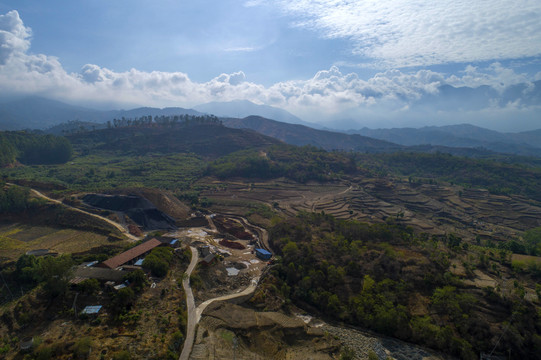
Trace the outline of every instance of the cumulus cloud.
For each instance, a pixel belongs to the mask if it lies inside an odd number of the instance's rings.
[[[294,25],[316,31],[326,38],[342,38],[351,40],[354,45],[354,53],[379,61],[381,65],[393,67],[418,66],[459,62],[488,61],[541,55],[541,3],[537,0],[479,0],[475,1],[455,0],[396,0],[374,1],[324,0],[279,0],[271,4],[280,7],[286,14],[295,18]],[[252,6],[269,6],[268,3],[251,2],[246,5]]]
[[[4,65],[10,56],[15,53],[23,53],[27,51],[30,45],[31,28],[25,27],[17,11],[13,10],[4,15],[0,15],[0,65]]]
[[[189,107],[212,101],[249,100],[256,103],[281,107],[309,121],[324,122],[331,126],[341,119],[346,119],[361,126],[408,126],[421,125],[440,120],[461,122],[481,116],[485,119],[489,117],[504,122],[503,117],[494,114],[517,114],[534,127],[541,127],[535,123],[541,101],[538,95],[541,91],[534,81],[541,78],[540,72],[534,79],[507,68],[496,62],[484,68],[467,65],[462,72],[451,76],[430,70],[406,72],[394,69],[378,73],[368,79],[361,79],[356,73],[342,73],[336,65],[318,72],[310,79],[279,82],[270,86],[264,86],[250,81],[245,73],[241,71],[229,74],[221,74],[206,82],[195,82],[184,72],[140,71],[136,69],[120,72],[93,64],[85,64],[78,73],[67,73],[57,58],[45,55],[29,53],[31,31],[23,24],[15,10],[0,17],[0,47],[2,51],[0,66],[0,94],[35,94],[78,103],[83,105],[105,103],[117,106],[178,106]],[[464,112],[458,118],[456,108]]]

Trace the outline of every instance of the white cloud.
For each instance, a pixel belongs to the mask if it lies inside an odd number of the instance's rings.
[[[17,11],[13,10],[4,15],[0,15],[0,65],[4,65],[10,56],[15,53],[23,53],[27,51],[30,45],[29,37],[31,36],[31,28],[25,27]]]
[[[0,94],[35,94],[82,104],[113,104],[117,106],[178,106],[189,107],[212,101],[248,100],[260,104],[267,104],[283,108],[309,121],[330,123],[342,119],[351,119],[363,126],[411,126],[440,119],[454,119],[458,122],[464,122],[466,118],[475,120],[475,113],[483,119],[496,118],[502,123],[504,116],[494,114],[518,114],[535,127],[535,112],[539,113],[540,99],[533,100],[534,107],[523,106],[520,97],[503,101],[499,98],[509,86],[525,83],[524,96],[534,90],[533,79],[507,68],[496,62],[484,69],[468,65],[460,74],[448,76],[442,73],[426,70],[407,73],[399,70],[386,70],[364,81],[356,73],[343,74],[337,66],[317,72],[311,79],[280,82],[268,87],[250,81],[242,70],[231,74],[222,74],[206,82],[194,82],[184,72],[146,72],[133,69],[123,72],[118,72],[93,64],[85,64],[79,73],[67,73],[57,58],[40,54],[36,55],[28,53],[30,29],[26,28],[15,11],[0,17],[0,46],[3,50],[0,65]],[[429,102],[434,99],[445,103],[445,99],[439,99],[441,85],[475,88],[485,84],[496,90],[488,94],[496,98],[482,98],[476,106],[463,105],[469,113],[457,117],[457,110],[449,110],[452,106],[443,106]],[[540,72],[534,79],[541,78]]]
[[[458,0],[369,0],[361,1],[339,0],[280,0],[275,2],[285,13],[296,18],[294,25],[320,32],[325,38],[343,38],[351,40],[354,45],[354,53],[376,60],[389,67],[422,66],[458,62],[489,61],[541,55],[541,2],[537,0],[478,0],[474,1]],[[259,2],[249,2],[251,6],[257,6]]]

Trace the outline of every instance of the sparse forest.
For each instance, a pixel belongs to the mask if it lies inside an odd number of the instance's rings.
[[[508,253],[504,250],[496,251],[479,247],[466,251],[457,236],[437,237],[414,233],[411,229],[390,223],[372,225],[336,219],[329,215],[302,212],[297,218],[278,222],[270,230],[273,249],[283,258],[273,271],[275,278],[268,279],[286,299],[291,299],[305,308],[313,308],[331,318],[374,330],[381,333],[429,346],[464,359],[477,359],[479,351],[490,352],[497,342],[496,349],[501,352],[511,348],[513,354],[526,358],[539,359],[541,352],[541,318],[536,308],[530,303],[523,300],[524,294],[518,286],[509,293],[489,287],[482,292],[470,290],[463,281],[467,279],[453,274],[452,263],[473,255],[477,259],[466,265],[496,271],[512,271]],[[533,275],[539,281],[541,272]],[[497,343],[500,334],[503,338]]]

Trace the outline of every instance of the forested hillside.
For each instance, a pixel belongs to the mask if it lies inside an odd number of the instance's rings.
[[[12,164],[16,161],[26,164],[32,165],[37,164],[59,164],[67,162],[72,157],[72,147],[70,143],[66,138],[52,135],[48,135],[34,134],[26,132],[0,132],[0,166],[4,166]]]
[[[432,237],[389,222],[373,225],[352,221],[338,220],[329,215],[301,212],[296,218],[278,222],[270,230],[272,247],[283,259],[273,270],[274,277],[268,278],[261,291],[269,291],[273,287],[286,299],[291,299],[304,308],[315,309],[328,317],[402,339],[419,343],[465,359],[477,359],[480,351],[491,352],[494,348],[499,352],[511,351],[514,356],[535,359],[541,357],[541,318],[532,303],[524,300],[524,288],[516,281],[514,287],[497,290],[488,286],[482,291],[467,285],[476,268],[499,276],[512,273],[516,277],[520,276],[511,266],[510,253],[505,250],[497,250],[463,244],[460,238],[451,234],[439,237]],[[529,281],[540,281],[541,267],[537,266]],[[466,267],[466,274],[456,271],[458,265]]]

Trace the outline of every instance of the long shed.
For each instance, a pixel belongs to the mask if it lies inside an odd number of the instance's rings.
[[[114,269],[131,261],[149,252],[163,243],[158,240],[154,238],[130,249],[103,262],[97,266],[104,267],[111,269]]]

